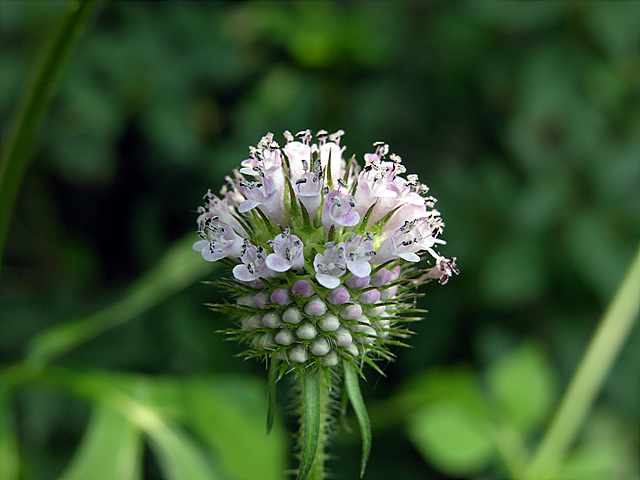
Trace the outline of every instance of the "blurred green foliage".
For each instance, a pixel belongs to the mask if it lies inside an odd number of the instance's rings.
[[[266,131],[344,128],[348,155],[368,152],[373,141],[384,140],[431,189],[447,222],[445,256],[456,256],[463,273],[443,288],[429,284],[419,306],[430,312],[395,363],[383,366],[387,378],[371,372],[363,390],[369,404],[374,438],[366,479],[453,478],[460,476],[500,477],[527,459],[631,258],[640,237],[640,4],[633,2],[174,2],[103,2],[73,54],[42,131],[11,224],[0,284],[2,375],[0,394],[0,474],[20,471],[20,478],[75,480],[113,471],[117,478],[194,478],[277,479],[291,462],[283,418],[265,444],[263,429],[267,409],[264,366],[238,360],[236,347],[215,331],[227,327],[227,320],[207,311],[201,304],[220,300],[221,293],[196,281],[224,274],[198,262],[185,237],[195,238],[195,211],[206,188],[216,189]],[[638,478],[640,363],[637,328],[612,373],[575,449],[562,467],[563,478]],[[6,125],[38,52],[52,32],[65,6],[57,1],[0,2],[0,121]],[[345,433],[337,437],[329,467],[337,480],[358,477],[359,436]]]

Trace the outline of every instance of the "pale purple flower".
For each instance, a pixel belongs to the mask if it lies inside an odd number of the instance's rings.
[[[389,206],[398,195],[397,191],[393,186],[393,182],[396,168],[398,168],[394,162],[382,162],[381,159],[388,151],[388,145],[384,144],[376,144],[376,154],[365,154],[365,165],[358,177],[358,187],[355,194],[357,206],[357,210],[360,215],[364,215],[371,206],[375,204],[375,208],[378,212],[383,211]],[[370,222],[375,222],[380,218],[380,214],[370,217]]]
[[[326,142],[328,143],[321,144],[319,148],[321,167],[325,169],[329,168],[330,163],[330,171],[332,180],[335,184],[338,178],[341,178],[341,172],[343,172],[345,168],[345,162],[342,158],[342,153],[346,147],[340,148],[335,142]]]
[[[278,272],[284,272],[290,269],[302,269],[304,265],[303,244],[299,237],[295,235],[291,235],[288,228],[281,234],[277,235],[271,244],[274,252],[268,255],[266,261],[267,266],[272,270]]]
[[[303,205],[308,214],[310,219],[314,218],[319,207],[322,201],[322,190],[324,182],[320,173],[307,172],[295,181],[293,186],[298,202]]]
[[[307,172],[309,172],[312,164],[311,153],[311,147],[307,144],[297,141],[287,142],[283,150],[287,157],[289,162],[289,174],[292,182],[303,176]]]
[[[225,193],[222,199],[219,198],[209,189],[203,198],[204,202],[204,206],[199,207],[197,212],[201,214],[196,220],[199,226],[206,217],[218,217],[220,221],[231,226],[235,231],[241,235],[247,235],[244,229],[232,215],[237,214],[237,203],[233,200],[232,195],[224,189]]]
[[[357,225],[360,220],[360,216],[356,210],[356,205],[354,197],[350,195],[344,195],[337,190],[332,190],[325,198],[321,216],[324,227],[327,232],[333,225],[336,229],[342,226],[347,227],[351,227]]]
[[[245,242],[244,251],[240,258],[241,258],[242,264],[236,265],[232,271],[235,278],[242,282],[250,282],[264,278],[270,278],[277,275],[266,266],[266,255],[263,248]]]
[[[279,192],[283,190],[284,186],[284,175],[282,167],[282,155],[278,144],[273,139],[273,134],[270,133],[262,139],[257,148],[251,148],[251,157],[245,160],[241,163],[242,167],[239,172],[244,175],[250,175],[259,180],[266,177],[270,179],[272,185],[270,188],[274,191]]]
[[[251,346],[250,354],[277,359],[300,371],[309,368],[328,368],[372,355],[386,357],[392,338],[405,336],[406,331],[394,328],[402,319],[405,308],[402,297],[414,282],[434,278],[443,283],[458,272],[454,258],[448,259],[436,252],[444,226],[433,197],[427,197],[428,188],[419,182],[417,175],[407,175],[399,156],[390,153],[388,145],[381,142],[374,144],[374,153],[366,154],[363,168],[353,157],[348,163],[342,158],[346,148],[340,145],[342,131],[331,134],[321,129],[314,137],[309,129],[293,134],[285,132],[286,145],[281,148],[270,132],[249,150],[249,155],[226,181],[218,196],[208,191],[198,212],[199,240],[192,245],[208,262],[227,258],[233,265],[233,279],[229,283],[234,304],[218,306],[220,310],[239,317],[238,337]],[[436,259],[429,270],[405,267],[428,256]]]
[[[393,259],[398,258],[411,262],[418,262],[420,259],[416,252],[426,250],[432,252],[432,248],[436,242],[435,237],[438,233],[432,229],[427,217],[419,219],[408,220],[400,227],[393,231],[389,237],[383,242],[377,251],[375,258],[371,261],[376,264],[381,264]]]
[[[240,256],[243,250],[244,239],[237,234],[231,226],[223,222],[216,216],[211,213],[206,213],[199,216],[199,228],[198,233],[202,239],[194,243],[192,247],[194,250],[199,251],[204,259],[211,262],[219,260],[226,257],[236,258]]]
[[[367,277],[371,272],[371,268],[370,259],[376,255],[372,241],[374,236],[360,236],[353,232],[344,243],[345,247],[346,267],[351,273],[357,277]]]
[[[265,176],[259,181],[243,181],[239,182],[240,189],[241,193],[245,196],[246,200],[238,206],[239,213],[245,213],[257,207],[268,217],[273,219],[279,223],[283,221],[283,205],[282,201],[283,193],[283,188],[278,188],[273,179]]]
[[[346,261],[345,256],[344,243],[337,244],[331,242],[326,244],[324,254],[317,253],[314,259],[313,265],[316,272],[316,278],[319,283],[326,288],[333,289],[340,285],[340,277],[346,273]]]

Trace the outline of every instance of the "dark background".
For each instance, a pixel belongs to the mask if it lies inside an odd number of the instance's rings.
[[[461,274],[446,285],[427,284],[420,306],[430,311],[396,362],[385,367],[385,379],[370,370],[364,390],[372,415],[375,442],[366,478],[449,478],[406,431],[407,419],[387,412],[420,375],[441,368],[469,368],[483,386],[483,370],[524,342],[533,342],[551,365],[557,394],[563,390],[631,260],[640,237],[640,4],[633,2],[133,2],[102,2],[71,58],[39,137],[11,224],[1,278],[2,326],[0,341],[3,363],[17,362],[25,356],[30,338],[47,328],[92,314],[114,303],[180,239],[195,236],[195,212],[207,187],[215,190],[268,130],[282,142],[282,130],[345,130],[346,155],[361,158],[376,140],[384,140],[431,189],[446,223],[444,256],[457,256]],[[73,368],[137,372],[154,377],[220,373],[265,379],[264,366],[234,357],[239,349],[215,331],[229,326],[226,319],[206,310],[202,303],[219,300],[222,294],[194,279],[187,288],[59,358],[58,363]],[[15,397],[21,447],[34,479],[61,472],[80,437],[89,407],[81,400],[62,400],[58,392],[26,390]],[[62,2],[0,2],[0,120],[4,126],[17,104],[32,65],[64,10]],[[605,443],[610,436],[622,439],[626,449],[608,462],[615,471],[637,475],[639,372],[637,326],[596,403]],[[339,459],[329,463],[336,479],[356,478],[360,449],[357,433],[338,436],[331,450]],[[147,459],[148,477],[159,468]],[[527,441],[536,442],[542,423]],[[207,280],[224,274],[218,269]]]

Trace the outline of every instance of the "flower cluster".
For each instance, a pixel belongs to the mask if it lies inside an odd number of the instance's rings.
[[[413,288],[420,281],[434,277],[444,284],[457,270],[454,259],[443,258],[437,251],[444,225],[426,186],[418,181],[417,175],[407,175],[398,155],[390,154],[388,144],[374,143],[375,152],[365,154],[363,168],[353,157],[347,160],[342,156],[346,148],[340,145],[342,130],[330,135],[322,129],[314,138],[308,129],[295,135],[285,131],[286,144],[282,148],[269,132],[227,180],[219,196],[207,191],[197,220],[200,239],[192,245],[208,261],[224,260],[232,267],[233,277],[226,284],[235,303],[214,307],[239,317],[239,328],[232,332],[250,345],[248,355],[281,358],[287,365],[302,368],[310,366],[334,367],[343,359],[367,359],[371,356],[389,357],[389,345],[400,344],[399,339],[408,333],[400,324],[415,317]],[[417,266],[423,253],[433,261],[432,265],[420,271]]]

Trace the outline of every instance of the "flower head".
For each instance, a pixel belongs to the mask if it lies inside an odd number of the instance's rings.
[[[401,327],[403,321],[414,318],[411,290],[421,281],[437,278],[442,284],[458,272],[454,258],[448,259],[438,254],[436,247],[445,243],[440,237],[444,227],[433,197],[426,196],[428,189],[415,175],[406,175],[400,157],[389,153],[389,146],[377,141],[373,153],[365,154],[363,168],[353,158],[347,161],[343,158],[345,147],[340,145],[342,130],[331,135],[324,131],[317,132],[315,139],[308,129],[294,135],[285,131],[286,144],[281,148],[270,132],[254,147],[217,196],[207,191],[197,220],[200,239],[192,246],[208,261],[224,260],[231,264],[233,277],[227,284],[234,303],[215,307],[239,318],[239,327],[230,332],[249,345],[248,356],[261,356],[280,361],[301,371],[309,366],[321,369],[340,367],[341,362],[359,365],[362,358],[391,357],[390,348],[410,332]],[[428,266],[421,271],[417,266],[422,259]]]

